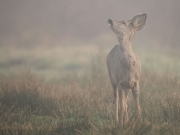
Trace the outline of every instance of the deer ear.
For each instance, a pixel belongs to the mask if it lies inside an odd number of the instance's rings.
[[[133,17],[130,21],[130,26],[136,30],[137,31],[143,28],[145,24],[147,16],[146,14],[137,14],[137,15]]]

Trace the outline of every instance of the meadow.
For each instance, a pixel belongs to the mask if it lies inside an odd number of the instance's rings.
[[[177,49],[173,50],[157,47],[134,47],[135,51],[138,55],[142,63],[142,72],[140,86],[140,103],[143,121],[141,124],[136,118],[136,113],[133,100],[131,93],[129,95],[128,106],[128,110],[130,118],[122,130],[115,124],[114,117],[113,91],[112,90],[106,67],[106,56],[112,46],[74,46],[73,48],[69,46],[64,46],[56,47],[34,48],[5,48],[0,50],[1,57],[0,62],[0,135],[75,135],[151,135],[180,135],[180,78],[179,74],[180,68],[179,54]]]

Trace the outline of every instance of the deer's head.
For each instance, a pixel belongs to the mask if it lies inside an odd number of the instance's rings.
[[[147,16],[146,14],[139,14],[135,15],[132,19],[128,20],[121,20],[121,21],[109,19],[108,22],[109,25],[112,30],[116,35],[119,40],[123,40],[123,39],[127,40],[132,41],[133,37],[134,37],[135,31],[137,31],[141,29],[142,29],[145,24]]]

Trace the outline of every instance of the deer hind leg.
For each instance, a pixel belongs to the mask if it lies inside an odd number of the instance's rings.
[[[116,100],[118,96],[117,85],[113,83],[112,82],[113,92],[113,104],[116,104]]]
[[[118,88],[116,86],[115,93],[115,115],[116,123],[120,122],[119,121],[119,117],[118,114],[119,116],[118,111],[119,107],[118,109],[119,105],[118,102],[119,104],[119,99]]]
[[[119,98],[120,104],[120,121],[119,119],[121,127],[123,128],[123,126],[124,120],[122,119],[124,119],[125,109],[125,95],[124,91],[121,86],[122,85],[118,85]]]
[[[140,91],[139,87],[139,83],[135,82],[134,86],[132,90],[133,95],[135,102],[135,104],[137,112],[138,117],[141,122],[142,122],[141,113],[141,111],[139,103],[139,89]]]
[[[115,105],[115,120],[117,124],[119,121],[118,112],[118,108],[119,104],[118,106],[119,98],[117,86],[116,84],[112,83],[113,90],[114,94],[114,95],[113,99],[114,97],[113,102]]]
[[[127,122],[129,118],[128,117],[128,113],[127,106],[128,108],[127,104],[128,96],[130,89],[126,89],[125,91],[124,89],[125,99],[124,106],[125,106],[124,119],[124,123],[126,123]]]

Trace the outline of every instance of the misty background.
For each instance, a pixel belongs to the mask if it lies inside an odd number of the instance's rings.
[[[49,0],[0,0],[0,58],[0,74],[8,74],[25,69],[31,69],[37,73],[41,73],[44,75],[50,74],[52,76],[61,73],[70,72],[74,71],[79,73],[91,71],[91,67],[99,63],[97,66],[100,70],[104,69],[107,72],[105,60],[108,52],[118,43],[115,35],[109,27],[107,23],[107,19],[115,19],[117,20],[130,19],[135,15],[139,13],[146,13],[147,15],[146,25],[143,29],[137,32],[133,44],[133,49],[140,59],[142,64],[142,69],[147,69],[155,71],[166,71],[167,69],[176,73],[180,71],[180,64],[179,60],[180,56],[179,50],[180,34],[180,19],[179,15],[180,7],[180,0],[138,0],[134,1],[126,0]]]
[[[110,35],[115,40],[116,39],[112,32],[108,26],[107,23],[108,18],[121,20],[126,19],[132,18],[135,14],[140,13],[147,13],[147,19],[146,26],[139,32],[135,34],[138,35],[137,40],[139,40],[145,45],[151,45],[153,44],[165,46],[179,46],[180,34],[180,19],[179,15],[180,11],[180,0],[138,0],[136,1],[124,0],[65,0],[18,0],[0,0],[0,46],[37,46],[46,45],[50,46],[57,45],[73,45],[78,43],[72,41],[81,41],[85,44],[89,42],[96,43],[97,38],[105,41],[103,43],[109,42],[107,35]],[[117,43],[116,40],[112,45]]]

